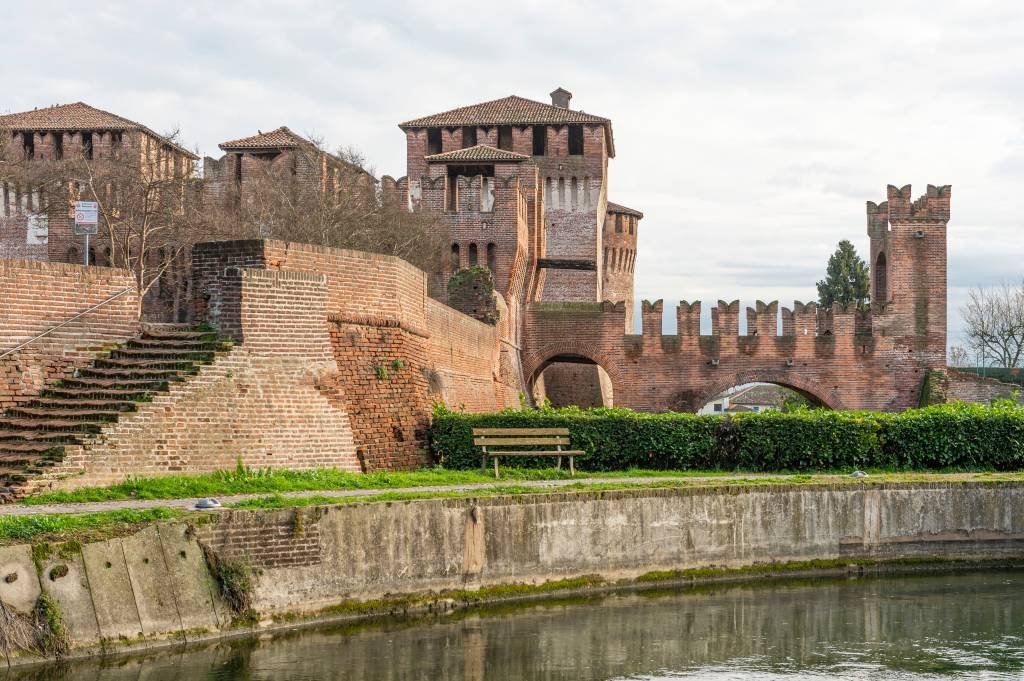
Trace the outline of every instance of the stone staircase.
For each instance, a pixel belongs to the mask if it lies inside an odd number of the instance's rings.
[[[212,362],[216,353],[228,349],[215,332],[206,328],[164,324],[145,325],[141,336],[111,351],[108,357],[95,359],[88,367],[77,370],[73,377],[54,382],[37,397],[6,410],[0,417],[0,503],[12,501],[30,479],[62,461],[66,446],[86,443],[123,415],[136,410],[138,403],[150,401],[155,393],[167,391],[170,383],[184,380],[198,372],[201,365]]]

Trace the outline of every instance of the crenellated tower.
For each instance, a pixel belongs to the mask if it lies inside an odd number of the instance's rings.
[[[626,310],[626,333],[632,333],[634,312],[634,275],[637,252],[638,224],[643,217],[642,212],[608,201],[602,237],[603,246],[603,255],[601,263],[603,299],[614,302],[624,302]]]
[[[909,184],[899,187],[890,184],[887,188],[887,200],[881,203],[867,202],[867,229],[870,242],[872,329],[875,335],[903,338],[911,350],[922,354],[922,360],[927,366],[945,367],[946,324],[947,320],[946,298],[947,282],[946,228],[950,215],[951,186],[928,185],[926,193],[914,201]]]

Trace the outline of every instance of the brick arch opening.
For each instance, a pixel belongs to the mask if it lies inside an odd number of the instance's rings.
[[[693,391],[689,404],[679,404],[689,411],[697,411],[719,394],[730,388],[750,383],[767,383],[777,385],[795,391],[815,403],[830,409],[841,410],[846,408],[834,390],[826,389],[819,381],[799,375],[781,375],[777,372],[752,370],[731,374],[709,385]]]
[[[581,343],[568,341],[546,345],[541,349],[525,356],[523,361],[524,373],[530,394],[534,396],[538,378],[550,367],[556,370],[568,367],[591,367],[600,368],[607,377],[607,383],[601,383],[608,389],[608,405],[614,404],[614,395],[620,383],[620,373],[614,364],[600,353]],[[572,404],[582,404],[573,400]],[[589,406],[584,401],[583,406]]]

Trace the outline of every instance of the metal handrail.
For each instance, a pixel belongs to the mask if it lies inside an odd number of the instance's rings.
[[[28,340],[0,354],[0,359],[15,352],[44,337],[56,330],[71,323],[77,319],[101,307],[126,294],[135,290],[135,287],[129,287],[113,295],[93,306],[52,327]]]

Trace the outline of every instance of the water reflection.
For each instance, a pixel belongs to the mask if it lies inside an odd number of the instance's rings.
[[[582,602],[549,604],[383,626],[309,629],[262,640],[248,639],[138,658],[77,663],[64,668],[9,672],[8,679],[77,680],[300,680],[433,681],[639,679],[709,678],[714,679],[838,678],[892,679],[963,678],[1022,678],[1024,668],[1024,572],[991,572],[962,575],[868,578],[611,596]]]

